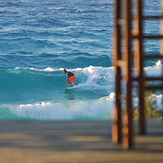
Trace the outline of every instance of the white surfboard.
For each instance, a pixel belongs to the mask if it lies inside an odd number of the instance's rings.
[[[73,89],[78,87],[78,85],[71,87],[64,88],[67,89]]]

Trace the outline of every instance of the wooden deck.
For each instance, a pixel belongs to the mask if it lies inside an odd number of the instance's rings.
[[[135,148],[132,150],[122,150],[121,146],[119,145],[112,144],[111,139],[111,131],[112,121],[93,121],[62,121],[58,122],[54,121],[0,121],[0,163],[38,163],[105,163],[113,163],[117,162],[130,163],[140,162],[147,163],[163,163],[163,121],[159,120],[152,120],[148,121],[148,135],[144,136],[136,135],[135,140]],[[137,134],[137,126],[135,131]],[[137,124],[135,121],[135,127]]]

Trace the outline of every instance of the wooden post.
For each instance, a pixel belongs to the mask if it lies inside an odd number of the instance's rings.
[[[161,39],[160,48],[160,54],[163,55],[163,39]],[[160,31],[161,35],[163,35],[163,17],[161,20]],[[161,6],[161,16],[163,16],[163,0],[160,0]]]
[[[115,50],[115,55],[114,53],[115,61],[115,85],[116,101],[115,112],[115,116],[114,118],[115,124],[113,124],[112,133],[112,141],[115,143],[121,143],[122,141],[122,126],[121,109],[121,98],[120,100],[121,92],[121,70],[119,66],[118,65],[118,60],[122,59],[121,58],[121,52],[120,48],[121,40],[121,29],[119,21],[120,19],[120,12],[121,0],[116,0],[115,17]]]
[[[144,67],[144,61],[143,44],[143,19],[142,21],[143,15],[143,0],[137,0],[137,29],[138,33],[137,33],[139,37],[136,39],[137,43],[137,52],[138,62],[137,66],[138,74],[138,90],[139,104],[139,132],[140,134],[144,134],[146,133],[145,120],[145,114],[144,93],[144,75],[143,71]]]
[[[132,109],[132,56],[131,47],[132,43],[131,32],[131,20],[132,16],[131,7],[131,0],[126,0],[126,8],[125,12],[126,22],[125,26],[126,32],[126,39],[125,37],[126,43],[126,63],[127,61],[126,68],[126,76],[127,94],[126,99],[127,117],[127,132],[128,134],[123,136],[123,147],[126,148],[132,148],[133,146],[133,124],[132,120],[133,116]]]
[[[163,39],[161,39],[160,48],[160,55],[163,55]],[[163,19],[162,17],[160,27],[160,32],[162,36],[163,34]],[[161,0],[160,4],[161,2],[161,16],[163,16],[163,0]],[[162,121],[163,119],[163,89],[162,91]],[[162,59],[162,84],[163,82],[163,57]]]

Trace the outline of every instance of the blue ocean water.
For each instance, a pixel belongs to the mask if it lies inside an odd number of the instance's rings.
[[[106,119],[112,117],[114,104],[114,68],[112,64],[114,12],[114,0],[45,0],[0,0],[0,91],[0,119],[32,119],[55,120],[84,119]],[[79,86],[70,90],[64,89],[70,86],[65,83],[66,77],[63,73],[63,69],[73,72],[77,77],[76,81]],[[160,14],[159,0],[149,0],[151,3],[145,3],[145,14]],[[160,51],[159,42],[151,40],[145,44],[145,49],[147,53],[155,53]],[[145,33],[159,33],[159,22],[152,21],[149,26],[149,22],[145,22]],[[159,61],[151,61],[146,64],[148,72],[150,68],[150,73],[160,66]]]

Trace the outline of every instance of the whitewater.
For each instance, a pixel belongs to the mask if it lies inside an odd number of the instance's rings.
[[[8,0],[4,1],[0,0],[0,18],[1,22],[0,27],[0,113],[0,119],[24,119],[47,120],[66,120],[89,119],[112,119],[114,112],[115,92],[114,94],[115,76],[113,61],[113,51],[114,1],[100,0],[76,0],[78,1],[70,0],[67,1],[63,0],[49,0],[45,1],[41,0],[13,0],[15,1]],[[146,63],[145,71],[147,75],[151,76],[156,75],[160,75],[162,65],[160,60],[153,60]],[[65,84],[66,76],[63,72],[64,69],[73,72],[77,77],[76,81],[79,85],[70,90],[64,89],[71,85]],[[157,53],[160,49],[158,41],[152,41],[145,44],[145,49],[147,53]],[[156,0],[153,7],[147,3],[145,13],[159,14],[160,11],[159,6],[160,1]],[[154,32],[159,32],[159,22],[151,22],[150,26],[145,26],[145,32],[148,34]],[[157,98],[158,106],[161,104],[161,94],[152,94]]]

